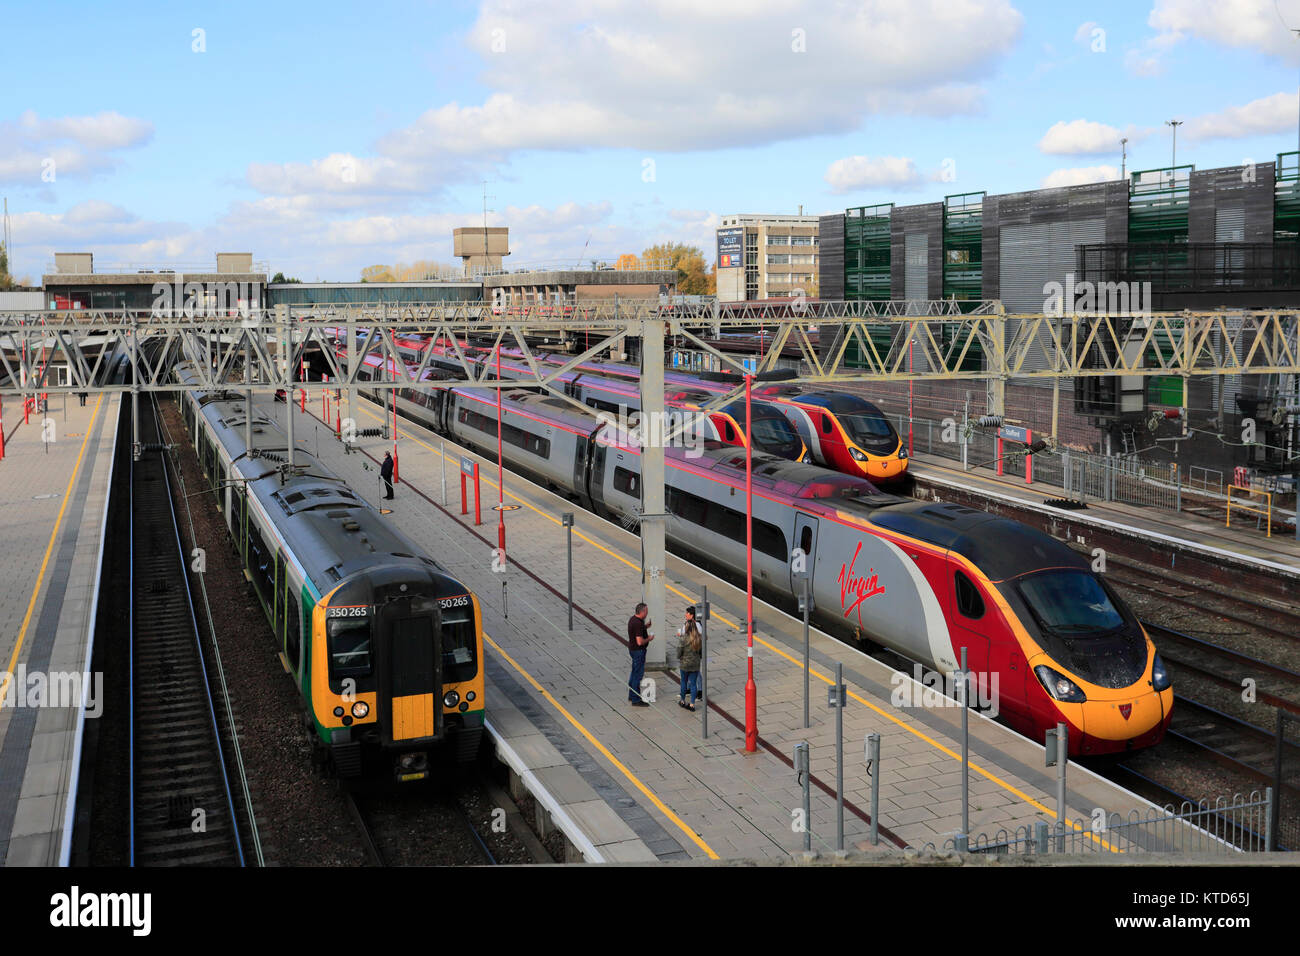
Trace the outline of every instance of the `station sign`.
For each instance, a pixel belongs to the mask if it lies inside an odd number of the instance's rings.
[[[1028,443],[1028,429],[1025,427],[1005,425],[1000,427],[998,434],[1000,438],[1024,443]]]
[[[474,464],[473,460],[463,455],[460,459],[460,469],[463,474],[473,477],[474,472]]]

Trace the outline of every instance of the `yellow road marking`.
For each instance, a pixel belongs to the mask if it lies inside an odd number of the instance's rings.
[[[38,575],[19,633],[0,686],[0,707],[2,707],[18,656],[23,646],[48,564],[71,494],[73,486],[78,476],[90,435],[104,396],[102,392],[96,403],[77,458],[52,531],[45,552]]]
[[[488,635],[484,632],[484,639],[601,753],[621,772],[666,816],[712,859],[719,859],[717,853],[693,830],[680,819],[676,814],[574,717],[536,680]]]
[[[954,760],[961,761],[961,755],[913,726],[886,711],[850,689],[848,696]],[[971,761],[969,768],[1049,817],[1055,817],[1055,812],[1014,785],[981,765]],[[641,571],[636,564],[579,531],[575,526],[574,533],[580,538],[634,570]],[[755,634],[754,641],[803,670],[802,661]],[[510,497],[537,514],[558,525],[560,520],[513,493],[507,493]],[[409,432],[398,431],[411,440],[448,460],[455,460]],[[808,673],[829,686],[834,683],[833,678],[818,671],[810,665]],[[692,604],[697,600],[669,583],[666,588]],[[1120,851],[1088,830],[1089,838],[1115,853]],[[715,611],[712,615],[739,631],[739,623]],[[1075,830],[1083,832],[1083,828],[1067,818],[1067,823]],[[373,418],[380,418],[368,409],[363,410]],[[488,478],[483,479],[492,487],[498,486]]]

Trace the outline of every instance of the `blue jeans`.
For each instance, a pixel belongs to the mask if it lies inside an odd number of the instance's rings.
[[[680,675],[681,690],[680,695],[681,699],[686,700],[689,692],[690,698],[688,702],[693,705],[700,696],[700,671],[682,671]]]
[[[640,693],[640,683],[644,676],[645,665],[647,654],[647,648],[630,650],[631,662],[631,672],[628,683],[629,691],[628,701],[638,701],[642,699]]]

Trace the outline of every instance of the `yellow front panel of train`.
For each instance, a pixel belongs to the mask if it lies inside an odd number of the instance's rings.
[[[435,733],[434,694],[419,694],[402,697],[394,697],[392,701],[392,736],[395,741],[429,737]]]

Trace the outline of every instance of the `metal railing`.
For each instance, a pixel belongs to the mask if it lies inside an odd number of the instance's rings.
[[[1091,820],[1053,821],[1040,820],[1030,825],[972,835],[964,840],[959,834],[947,839],[939,846],[929,842],[921,849],[997,854],[1167,853],[1228,856],[1242,852],[1264,852],[1271,838],[1273,790],[1268,787],[1263,794],[1256,791],[1213,800],[1132,811],[1126,815],[1099,810]]]

